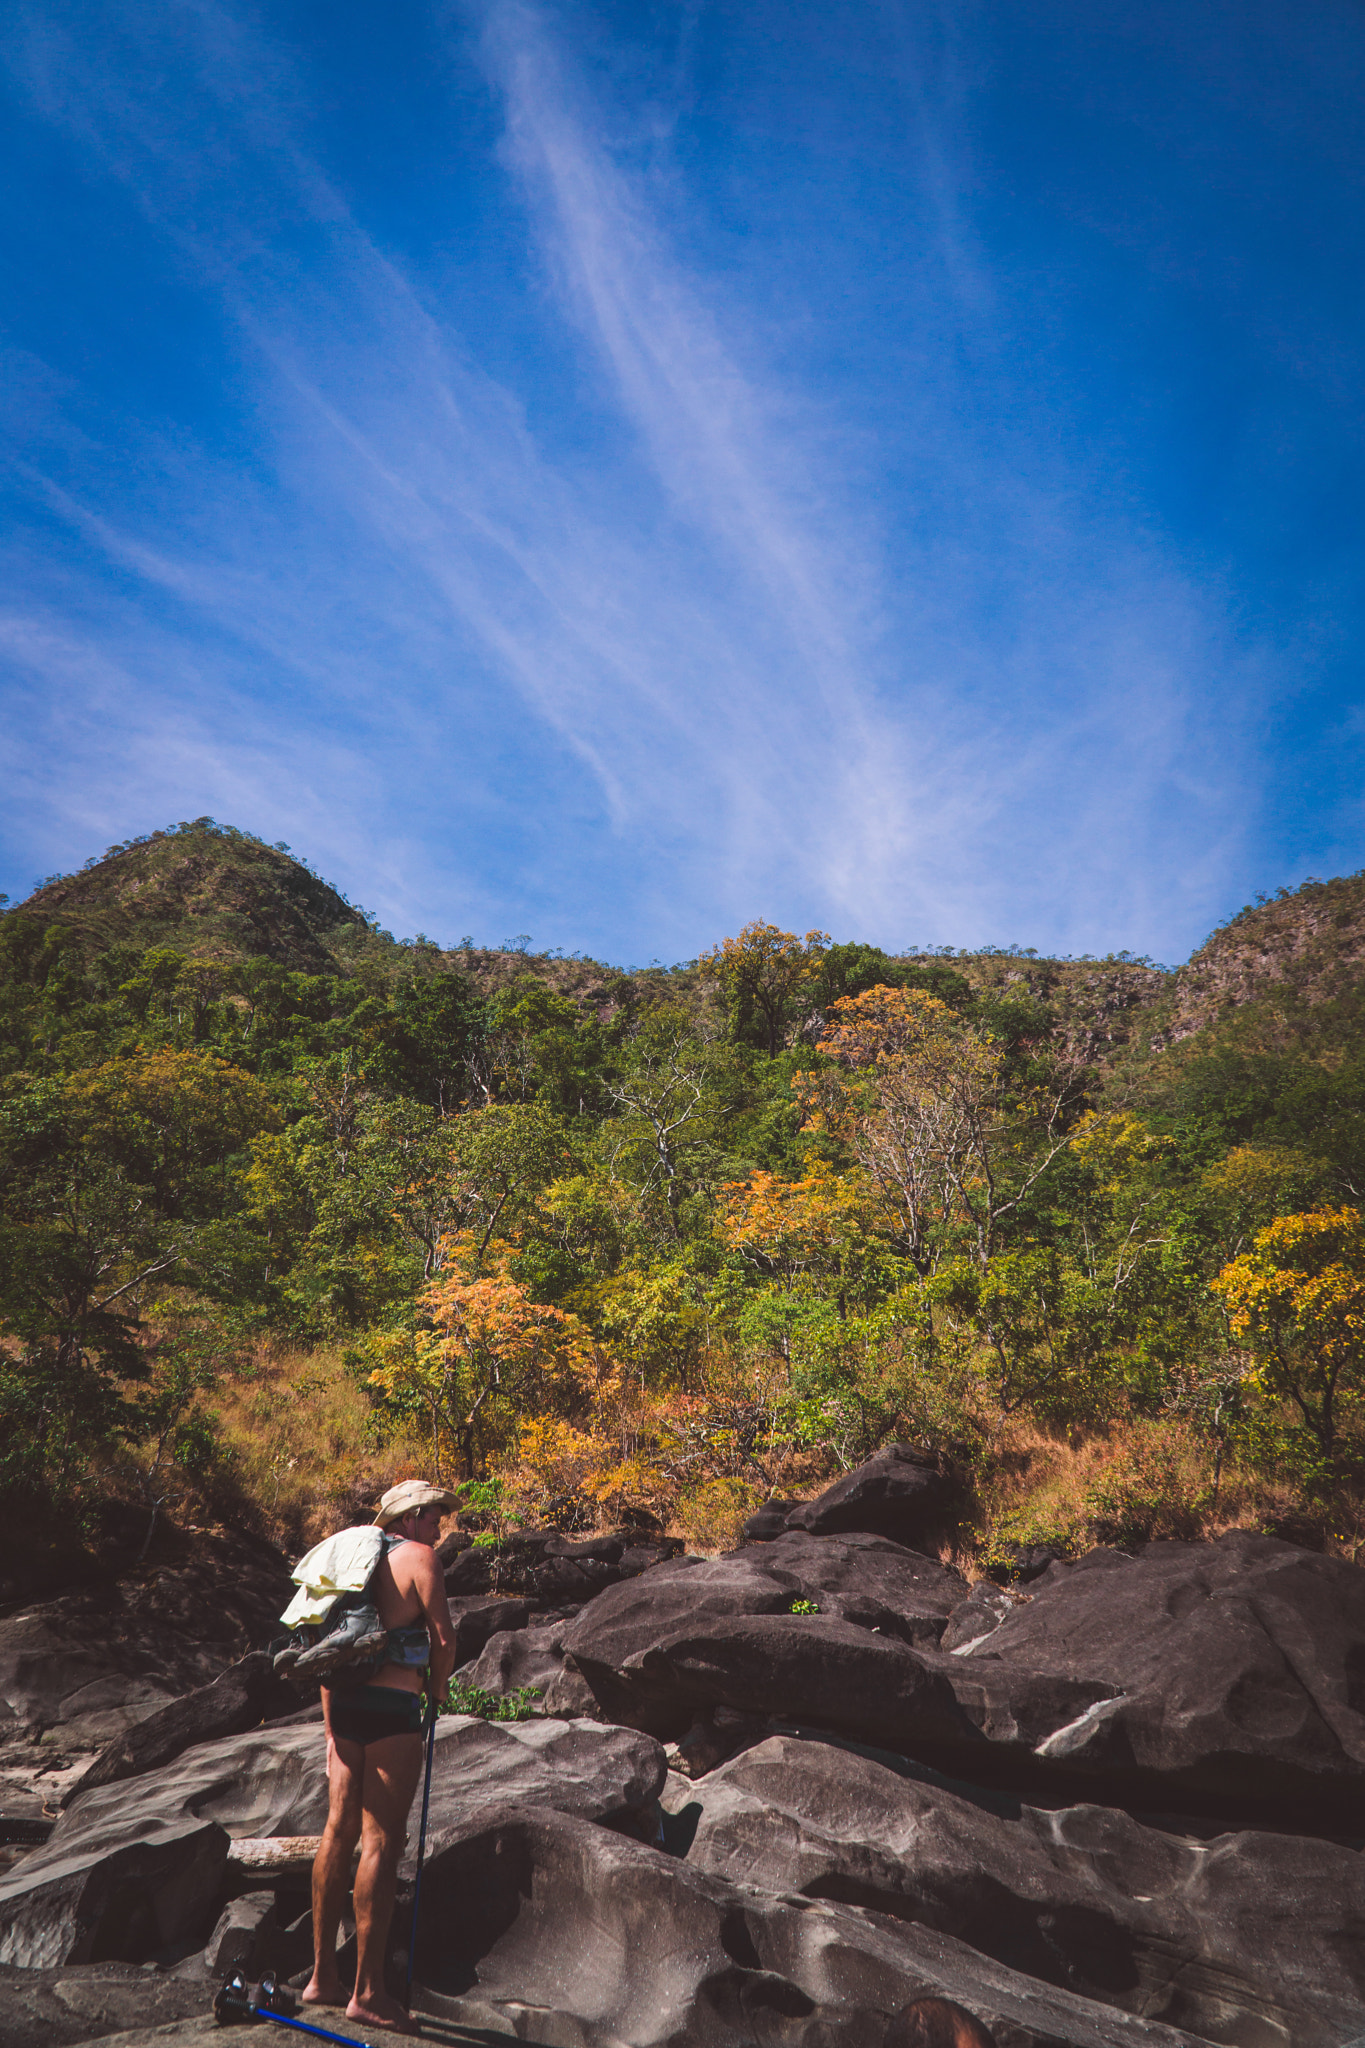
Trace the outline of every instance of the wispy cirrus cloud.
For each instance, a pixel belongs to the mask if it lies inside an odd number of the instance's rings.
[[[480,367],[449,283],[384,246],[303,138],[308,81],[226,6],[100,15],[101,38],[36,16],[16,67],[33,107],[136,206],[148,237],[218,311],[252,431],[245,455],[133,418],[97,460],[26,458],[20,485],[80,546],[54,575],[27,548],[11,554],[9,651],[18,690],[57,693],[73,709],[60,744],[78,773],[62,782],[26,756],[29,815],[66,839],[132,800],[215,811],[307,847],[401,929],[502,918],[618,953],[687,950],[755,912],[901,941],[1022,936],[1065,944],[1156,943],[1176,896],[1202,917],[1237,842],[1229,754],[1196,779],[1208,680],[1228,667],[1217,615],[1154,547],[1079,531],[1063,500],[1002,483],[955,418],[950,378],[929,391],[924,473],[950,466],[987,511],[969,539],[911,537],[862,505],[838,418],[761,359],[744,293],[725,292],[672,247],[647,176],[602,140],[603,122],[558,31],[522,0],[496,0],[479,24],[479,57],[505,108],[505,148],[547,287],[543,317],[583,376],[607,427],[591,455],[536,425],[533,364],[519,385]],[[971,262],[942,205],[957,284]],[[942,187],[950,141],[938,136],[925,176]]]

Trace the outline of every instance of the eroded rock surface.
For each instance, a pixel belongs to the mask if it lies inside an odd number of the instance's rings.
[[[1365,1579],[1354,1565],[1239,1531],[1210,1544],[1151,1544],[1138,1558],[1101,1550],[1073,1565],[1054,1564],[1027,1593],[967,1587],[953,1572],[884,1540],[862,1536],[818,1538],[795,1532],[705,1565],[682,1561],[603,1595],[562,1632],[562,1645],[608,1715],[674,1740],[714,1708],[814,1726],[923,1758],[959,1774],[1053,1797],[1075,1796],[1161,1810],[1189,1810],[1337,1834],[1365,1833]],[[796,1597],[814,1601],[818,1615],[791,1615]]]
[[[1072,1565],[1056,1564],[986,1633],[933,1663],[948,1674],[962,1704],[991,1740],[1015,1749],[1028,1745],[1053,1774],[1091,1782],[1106,1799],[1222,1812],[1349,1834],[1365,1831],[1365,1574],[1345,1560],[1309,1552],[1281,1540],[1238,1531],[1210,1543],[1151,1543],[1135,1558],[1102,1549]],[[1096,1687],[1094,1703],[1048,1732],[1024,1726],[1016,1704],[1037,1685],[1037,1674]]]
[[[969,2007],[991,2027],[1000,2048],[1066,2043],[1085,2048],[1188,2048],[1189,2036],[1022,1976],[944,1934],[840,1905],[767,1896],[682,1865],[637,1843],[562,1815],[506,1809],[482,1818],[441,1849],[424,1879],[424,1914],[417,1952],[420,2008],[459,2023],[585,2048],[732,2047],[736,2041],[778,2048],[881,2048],[895,2014],[918,1995],[947,1995]]]
[[[257,1651],[240,1660],[209,1685],[180,1698],[132,1726],[104,1748],[73,1786],[62,1797],[64,1807],[83,1792],[164,1766],[193,1746],[250,1730],[264,1719],[286,1718],[298,1710],[298,1696],[275,1675],[269,1654]]]
[[[561,1632],[562,1648],[589,1684],[606,1714],[646,1727],[669,1740],[682,1735],[698,1711],[719,1704],[754,1712],[805,1712],[819,1719],[815,1703],[830,1694],[831,1666],[852,1647],[889,1669],[888,1660],[874,1655],[881,1646],[936,1643],[954,1607],[968,1596],[961,1574],[883,1538],[863,1534],[824,1538],[793,1531],[774,1541],[707,1562],[683,1558],[606,1592]],[[901,1687],[948,1701],[949,1690],[912,1663],[901,1668]],[[791,1616],[796,1601],[812,1603],[818,1614]],[[794,1682],[810,1696],[804,1709],[792,1702]],[[766,1618],[776,1625],[749,1627]]]
[[[112,2037],[129,2048],[162,2030],[158,2048],[222,2035],[213,2022],[202,1976],[192,1981],[149,1972],[128,1964],[105,1964],[35,1970],[0,1966],[0,2038],[7,2048],[74,2048],[74,2044]]]
[[[470,1717],[451,1716],[438,1723],[434,1756],[428,1842],[431,1853],[468,1824],[469,1815],[480,1807],[514,1801],[602,1822],[616,1822],[652,1806],[663,1786],[668,1767],[660,1744],[636,1730],[584,1721],[534,1720],[517,1723],[491,1723]]]
[[[778,1737],[751,1748],[694,1785],[673,1784],[668,1803],[686,1830],[688,1864],[729,1881],[775,1893],[836,1900],[909,1919],[953,1936],[1016,1970],[1220,2042],[1334,2048],[1359,2026],[1365,2007],[1365,1865],[1358,1853],[1335,1844],[1283,1835],[1231,1833],[1204,1842],[1147,1827],[1122,1813],[1091,1805],[1045,1811],[998,1798],[969,1799],[876,1759],[825,1743]]]
[[[786,1518],[787,1530],[802,1529],[820,1537],[859,1531],[881,1536],[911,1548],[936,1536],[951,1513],[956,1488],[935,1460],[905,1443],[885,1445],[873,1458],[844,1476],[813,1501],[794,1508]]]
[[[96,1751],[156,1710],[217,1679],[228,1667],[267,1641],[292,1590],[284,1560],[269,1546],[238,1537],[204,1536],[184,1562],[130,1582],[92,1586],[0,1619],[0,1742],[45,1731],[54,1748]]]
[[[48,1842],[30,1853],[0,1883],[0,1961],[32,1968],[107,1960],[142,1962],[207,1936],[220,1909],[229,1845],[236,1838],[318,1835],[326,1821],[325,1748],[320,1720],[265,1729],[192,1749],[163,1771],[85,1792],[68,1808]],[[658,1744],[636,1730],[570,1722],[500,1724],[450,1716],[438,1725],[433,1762],[430,1827],[433,1842],[458,1818],[489,1802],[518,1798],[596,1820],[615,1820],[651,1804],[664,1780],[665,1762]]]
[[[769,1543],[791,1529],[823,1536],[859,1532],[882,1536],[911,1549],[937,1540],[951,1521],[958,1487],[935,1460],[905,1443],[884,1445],[870,1460],[846,1474],[813,1501],[770,1500],[744,1523],[743,1536],[746,1543]]]
[[[1055,1563],[1024,1588],[973,1587],[925,1554],[862,1529],[828,1536],[786,1526],[769,1541],[711,1562],[679,1558],[619,1579],[570,1616],[496,1632],[460,1675],[495,1692],[537,1685],[545,1718],[507,1725],[449,1717],[437,1737],[419,1977],[433,2013],[559,2047],[892,2048],[895,2017],[914,1996],[942,1993],[980,2013],[1001,2047],[1332,2048],[1365,2034],[1365,1862],[1342,1837],[1365,1836],[1365,1578],[1352,1566],[1254,1535]],[[18,2048],[116,2036],[169,2048],[204,2036],[209,1962],[306,1948],[306,1853],[228,1852],[235,1838],[316,1835],[327,1810],[322,1729],[310,1719],[241,1731],[75,1797],[52,1835],[0,1877],[0,1956],[30,1967],[0,1973],[0,2038]],[[619,1560],[552,1551],[546,1540],[526,1554],[566,1589],[585,1562],[615,1573]],[[136,1766],[155,1756],[181,1711],[125,1741]],[[480,1629],[499,1614],[492,1594],[463,1595]],[[678,1738],[681,1776],[666,1780],[660,1738]],[[572,1712],[587,1697],[605,1723]]]

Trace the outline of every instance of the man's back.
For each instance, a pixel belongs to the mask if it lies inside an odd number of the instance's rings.
[[[431,1547],[420,1542],[408,1540],[395,1545],[380,1562],[374,1582],[374,1592],[381,1622],[386,1628],[393,1629],[417,1624],[428,1619],[435,1601],[445,1604],[444,1581],[440,1566]]]

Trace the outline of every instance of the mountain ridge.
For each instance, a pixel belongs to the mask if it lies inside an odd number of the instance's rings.
[[[363,960],[386,972],[459,966],[487,990],[529,973],[582,1002],[602,1001],[605,981],[624,971],[586,957],[397,940],[284,846],[205,817],[115,845],[74,874],[49,878],[7,913],[63,927],[84,951],[163,945],[222,964],[262,957],[304,974],[352,975]],[[1365,981],[1365,875],[1364,871],[1326,880],[1312,879],[1245,907],[1212,933],[1185,963],[1171,969],[1121,952],[1102,958],[1045,956],[1028,949],[937,949],[887,957],[912,966],[945,960],[979,992],[1028,998],[1046,1004],[1061,1035],[1081,1058],[1103,1065],[1150,1058],[1215,1028],[1234,1014],[1268,1002],[1284,1014],[1312,1010],[1351,994]],[[694,962],[645,971],[650,979],[679,986],[694,979]]]

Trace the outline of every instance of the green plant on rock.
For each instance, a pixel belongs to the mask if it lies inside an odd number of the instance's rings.
[[[534,1716],[536,1709],[533,1703],[541,1697],[541,1689],[537,1687],[520,1687],[505,1693],[497,1693],[452,1679],[445,1701],[438,1707],[441,1715],[469,1715],[493,1722],[518,1722]]]

